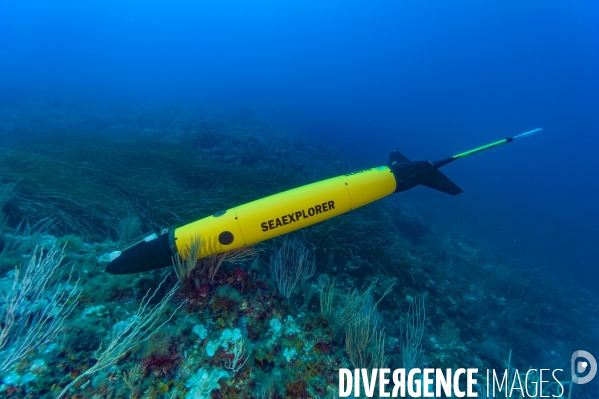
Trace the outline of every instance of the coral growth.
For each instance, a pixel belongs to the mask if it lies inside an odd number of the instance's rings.
[[[167,115],[163,113],[97,110],[84,118],[73,108],[71,121],[59,121],[40,110],[35,127],[24,118],[21,122],[33,134],[1,144],[0,168],[2,172],[0,193],[0,287],[5,297],[15,289],[15,267],[32,261],[36,246],[48,249],[57,236],[66,247],[64,261],[46,288],[33,302],[25,295],[22,309],[1,320],[3,332],[12,316],[25,328],[40,317],[50,325],[64,313],[44,313],[44,308],[57,292],[69,312],[48,339],[36,340],[1,372],[0,395],[4,398],[54,398],[69,384],[65,397],[222,398],[311,398],[334,397],[338,388],[337,370],[361,359],[374,364],[370,354],[374,348],[389,369],[402,367],[406,361],[405,332],[413,304],[425,303],[426,317],[418,324],[423,338],[412,355],[430,367],[461,368],[466,360],[479,368],[500,366],[511,348],[525,365],[567,362],[574,346],[599,352],[592,327],[599,312],[598,298],[590,292],[581,303],[571,296],[572,287],[526,268],[515,268],[512,261],[478,247],[474,240],[458,235],[449,228],[434,227],[402,202],[382,201],[300,231],[292,237],[314,264],[285,290],[275,267],[285,267],[286,261],[271,262],[272,254],[281,253],[282,239],[264,242],[251,257],[220,258],[191,264],[189,273],[178,277],[171,268],[119,277],[104,273],[109,254],[148,232],[187,223],[227,208],[306,183],[352,170],[337,154],[318,146],[277,134],[247,111],[225,116],[200,118],[195,114]],[[127,341],[127,331],[160,304],[164,307],[154,316],[157,323],[138,341]],[[118,357],[106,362],[106,349],[121,349]],[[11,352],[0,337],[0,360]],[[371,336],[369,326],[375,326],[377,340],[356,339]],[[598,397],[590,388],[577,397]],[[7,304],[0,304],[1,315],[6,315]],[[56,131],[43,130],[44,123]],[[356,345],[347,345],[348,336]]]

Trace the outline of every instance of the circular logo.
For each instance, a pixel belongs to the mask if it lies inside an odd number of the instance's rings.
[[[571,371],[572,381],[577,384],[585,384],[591,381],[595,376],[597,372],[597,363],[594,357],[589,352],[582,350],[578,350],[573,353],[571,359]],[[584,373],[589,367],[590,365],[590,369],[586,376],[580,377],[576,374],[580,373]],[[586,361],[575,362],[579,358],[584,358]]]

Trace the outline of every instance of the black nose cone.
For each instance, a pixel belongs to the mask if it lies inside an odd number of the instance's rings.
[[[149,241],[143,241],[125,250],[116,258],[107,265],[105,270],[107,273],[119,275],[137,273],[167,267],[172,265],[172,252],[170,246],[168,233]]]

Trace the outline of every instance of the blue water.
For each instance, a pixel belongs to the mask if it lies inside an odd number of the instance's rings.
[[[452,222],[473,230],[501,250],[543,270],[554,271],[595,289],[599,280],[597,248],[599,244],[599,156],[599,3],[591,1],[456,2],[380,1],[375,4],[355,1],[295,2],[261,1],[96,2],[60,1],[1,2],[0,13],[0,87],[46,98],[108,104],[115,103],[193,106],[215,111],[248,107],[274,125],[334,147],[361,166],[385,163],[388,151],[399,150],[411,159],[437,159],[538,127],[546,129],[542,134],[449,166],[445,170],[466,193],[454,198],[422,189],[402,195],[417,197],[430,212],[451,216]]]
[[[81,102],[192,106],[217,111],[248,107],[278,127],[332,146],[360,165],[384,164],[388,151],[399,150],[412,159],[438,159],[540,126],[546,130],[540,135],[447,167],[446,171],[465,192],[455,199],[423,189],[409,192],[434,213],[451,216],[452,222],[475,232],[496,248],[539,268],[559,273],[595,289],[599,280],[597,248],[599,244],[599,161],[596,152],[599,142],[599,3],[591,1],[456,2],[380,1],[375,3],[354,1],[296,2],[261,1],[95,2],[61,1],[1,2],[0,13],[0,87],[16,89],[48,99],[75,99]]]
[[[397,195],[414,204],[427,221],[461,233],[518,263],[599,293],[599,36],[599,2],[594,0],[450,1],[198,1],[4,1],[0,2],[0,106],[9,109],[14,101],[101,107],[195,109],[207,114],[248,108],[275,129],[331,147],[357,168],[385,164],[389,152],[398,150],[412,160],[444,158],[475,147],[541,127],[544,132],[451,164],[442,170],[465,191],[456,198],[422,187]]]
[[[597,247],[599,243],[599,161],[596,152],[599,142],[599,3],[591,1],[456,2],[381,1],[374,4],[356,1],[296,2],[153,2],[3,1],[0,8],[0,87],[52,99],[67,99],[104,104],[183,105],[218,111],[248,107],[279,127],[330,145],[362,166],[384,163],[388,152],[398,149],[411,159],[436,159],[541,126],[545,133],[445,168],[466,193],[454,199],[422,189],[406,195],[417,197],[432,212],[453,216],[453,221],[478,232],[488,243],[536,267],[556,272],[594,288],[599,280]]]

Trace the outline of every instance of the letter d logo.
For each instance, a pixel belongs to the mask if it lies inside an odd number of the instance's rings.
[[[597,363],[594,357],[588,352],[582,350],[578,350],[573,353],[571,359],[571,369],[572,381],[577,384],[585,384],[593,379],[597,372]],[[590,367],[589,371],[586,376],[582,377],[577,376],[577,373],[583,373]],[[587,361],[576,362],[577,358],[581,358],[580,357],[585,359]]]

